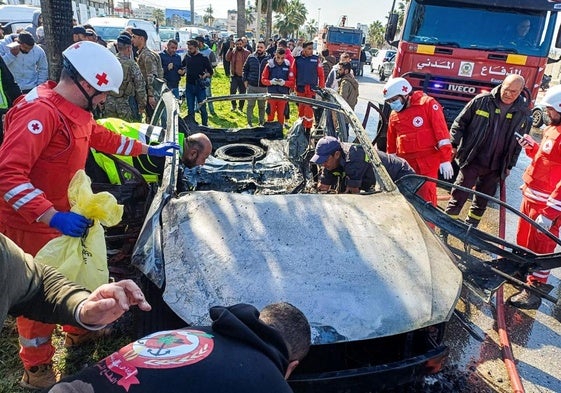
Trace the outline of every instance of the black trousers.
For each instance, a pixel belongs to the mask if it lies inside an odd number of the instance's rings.
[[[499,170],[493,170],[473,164],[468,164],[460,170],[455,184],[471,189],[475,186],[475,190],[494,197],[501,179]],[[447,214],[454,216],[459,215],[469,195],[467,192],[454,188],[451,190],[451,198],[445,210]],[[476,224],[480,221],[487,207],[488,200],[474,195],[468,215],[468,222]]]
[[[241,76],[231,76],[230,87],[230,95],[238,93],[240,94],[244,94],[246,93],[246,89],[245,85]],[[239,100],[239,102],[238,109],[243,110],[244,105],[245,101],[243,100]],[[236,100],[232,100],[231,102],[232,104],[232,108],[235,109],[236,107]]]

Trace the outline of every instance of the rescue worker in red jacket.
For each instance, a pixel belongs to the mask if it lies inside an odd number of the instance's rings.
[[[325,78],[323,66],[318,56],[313,54],[313,42],[309,41],[304,43],[301,55],[295,57],[292,69],[295,79],[295,88],[297,96],[303,97],[314,98],[316,94],[315,90],[319,88],[325,88]],[[298,113],[299,117],[303,118],[303,126],[308,132],[313,125],[314,115],[313,109],[310,105],[302,104],[298,104]]]
[[[541,102],[546,108],[551,124],[544,130],[541,144],[537,142],[526,133],[518,141],[532,161],[523,174],[524,184],[522,188],[523,198],[520,211],[535,221],[555,236],[559,238],[559,227],[561,222],[561,114],[561,86],[556,86],[549,89]],[[517,232],[517,243],[537,253],[543,254],[554,252],[557,244],[524,220],[520,219]],[[537,309],[541,304],[541,297],[528,290],[524,289],[508,299],[509,303],[516,307],[524,309]],[[546,284],[549,274],[549,270],[544,271],[535,271],[527,277],[527,283],[545,292],[549,292],[553,288]]]
[[[7,236],[29,254],[34,255],[50,240],[62,234],[81,238],[90,223],[84,216],[71,212],[67,194],[69,182],[77,171],[84,168],[90,146],[101,151],[134,156],[147,153],[156,156],[171,155],[178,146],[171,143],[150,146],[116,134],[95,123],[91,111],[104,102],[109,91],[118,92],[123,76],[122,68],[116,57],[107,49],[93,42],[84,41],[72,45],[63,52],[63,68],[59,84],[49,81],[35,88],[17,100],[7,114],[5,120],[5,138],[0,150],[0,196],[0,232]],[[19,317],[17,322],[21,347],[20,354],[25,369],[21,384],[33,388],[43,388],[55,382],[55,377],[51,365],[54,348],[51,344],[51,334],[55,326]],[[87,331],[75,328],[68,331],[67,339],[78,340]]]
[[[413,92],[412,86],[406,79],[398,77],[389,80],[383,90],[384,99],[392,109],[389,119],[387,134],[387,144],[386,153],[395,154],[408,162],[417,174],[437,178],[440,171],[445,179],[451,179],[453,175],[453,169],[451,164],[452,154],[452,148],[449,134],[442,107],[436,100],[420,91]],[[435,182],[425,182],[418,193],[422,198],[436,206],[437,201],[436,186]]]
[[[261,82],[264,86],[268,86],[268,93],[277,94],[288,94],[291,88],[294,88],[295,79],[290,67],[290,62],[285,58],[286,54],[285,50],[282,48],[278,48],[273,59],[269,59],[263,71],[261,78]],[[269,122],[274,121],[276,115],[276,117],[278,122],[282,125],[284,125],[285,116],[284,115],[287,102],[283,100],[272,99],[268,100],[269,110],[267,121]]]

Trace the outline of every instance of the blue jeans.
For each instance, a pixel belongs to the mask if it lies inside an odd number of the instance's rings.
[[[197,85],[190,84],[186,84],[185,96],[187,101],[188,115],[194,119],[196,102],[203,102],[206,98],[206,89]],[[204,104],[200,107],[201,119],[202,125],[207,126],[208,124],[208,112],[207,114],[206,104]]]

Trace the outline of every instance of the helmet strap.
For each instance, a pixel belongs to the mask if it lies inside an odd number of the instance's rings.
[[[71,63],[65,58],[63,60],[63,65],[67,70],[72,80],[81,92],[88,102],[87,110],[91,112],[94,110],[93,105],[93,98],[98,95],[103,93],[96,90],[94,94],[90,96],[79,82],[82,80],[77,71]]]

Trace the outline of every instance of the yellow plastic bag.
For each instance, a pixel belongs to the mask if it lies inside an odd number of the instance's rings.
[[[80,169],[74,176],[69,185],[68,194],[72,212],[78,213],[95,222],[89,229],[85,237],[79,238],[63,235],[48,242],[38,253],[35,258],[36,261],[54,267],[68,279],[82,285],[90,290],[94,290],[100,285],[108,282],[108,273],[106,248],[103,225],[108,227],[116,225],[121,221],[123,213],[123,206],[118,204],[114,196],[107,192],[93,193],[91,187],[91,179]]]

